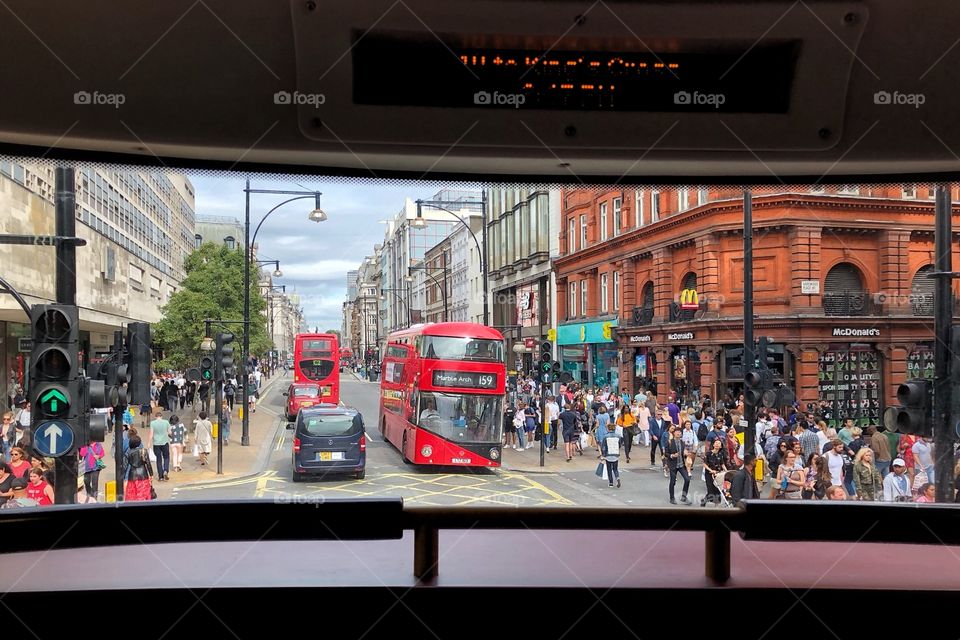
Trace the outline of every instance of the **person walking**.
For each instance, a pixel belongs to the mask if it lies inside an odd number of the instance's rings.
[[[29,472],[29,482],[26,488],[26,497],[36,502],[38,506],[49,506],[54,504],[54,488],[46,479],[43,471],[32,467]]]
[[[853,478],[857,499],[864,501],[877,501],[881,496],[883,479],[873,461],[874,455],[873,450],[867,447],[863,447],[856,453],[853,472]]]
[[[606,468],[608,482],[608,486],[613,487],[616,478],[616,488],[621,488],[621,481],[618,466],[620,452],[623,447],[623,437],[617,435],[615,430],[608,430],[606,425],[601,429],[597,428],[601,439],[601,450]]]
[[[219,435],[223,440],[223,446],[227,446],[229,442],[230,433],[232,418],[231,414],[225,401],[222,402],[220,420],[218,429]]]
[[[562,433],[565,445],[566,461],[570,462],[574,454],[577,450],[577,441],[579,438],[580,422],[578,414],[570,404],[559,414],[559,421],[562,426]],[[582,449],[579,454],[582,455]]]
[[[84,483],[84,487],[87,497],[96,500],[99,494],[99,478],[101,470],[105,467],[104,456],[105,458],[105,450],[100,442],[91,441],[88,445],[81,447],[78,452],[79,457],[82,464]]]
[[[224,385],[223,392],[225,400],[229,407],[230,412],[232,412],[234,408],[235,396],[236,391],[236,387],[232,380],[228,380]]]
[[[195,422],[195,442],[197,446],[201,466],[207,465],[207,458],[212,450],[212,423],[207,419],[207,415],[205,411],[200,411],[198,418]]]
[[[154,414],[154,419],[150,424],[151,438],[150,442],[157,462],[157,466],[156,473],[158,481],[163,481],[168,480],[170,447],[169,447],[171,426],[169,421],[164,419],[162,411],[158,410]]]
[[[777,491],[776,497],[790,499],[801,499],[802,495],[802,491],[805,487],[805,471],[803,467],[798,465],[798,455],[792,450],[788,450],[777,470],[775,487]]]
[[[631,410],[629,405],[621,403],[621,410],[616,422],[617,426],[621,427],[624,440],[624,450],[626,463],[631,463],[630,454],[633,438],[637,436],[639,432],[636,425],[637,421]]]
[[[127,469],[124,496],[124,502],[137,501],[150,501],[153,497],[151,478],[154,474],[148,453],[143,446],[140,436],[133,435],[129,437],[128,444],[129,448],[126,455],[126,463]]]
[[[707,492],[705,497],[701,500],[700,507],[705,506],[708,501],[716,504],[720,504],[720,492],[716,479],[718,475],[722,478],[724,473],[728,470],[726,464],[726,454],[724,449],[722,440],[718,439],[713,439],[711,450],[707,452],[704,458],[704,478]]]
[[[661,412],[655,412],[654,416],[651,416],[648,421],[648,431],[650,439],[650,459],[651,469],[657,469],[656,460],[656,452],[661,446],[660,440],[662,435],[666,433],[665,424]]]
[[[684,482],[680,501],[685,504],[689,503],[687,496],[690,483],[690,476],[686,468],[682,435],[674,428],[669,434],[669,440],[665,443],[664,456],[669,474],[669,500],[671,504],[677,504],[675,497],[675,487],[678,473],[683,477]]]
[[[182,462],[184,450],[186,443],[187,429],[178,416],[175,415],[170,418],[171,425],[170,430],[170,448],[171,468],[175,471],[182,471]]]

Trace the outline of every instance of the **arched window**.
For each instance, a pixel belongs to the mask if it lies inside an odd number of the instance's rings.
[[[838,263],[828,273],[824,282],[823,306],[826,315],[841,316],[864,315],[866,308],[866,301],[867,295],[859,269],[851,263]]]
[[[918,316],[930,316],[934,314],[934,301],[935,279],[926,275],[934,271],[934,265],[927,265],[920,268],[913,277],[911,288],[910,299],[913,315]]]
[[[224,243],[229,250],[234,250],[236,245],[235,239],[231,236],[224,237]]]
[[[201,245],[203,241],[202,236],[198,234],[195,234],[194,238],[195,244],[195,248],[199,248]]]
[[[688,272],[684,277],[682,281],[683,283],[681,289],[685,290],[688,289],[696,290],[697,286],[697,276],[695,272]]]

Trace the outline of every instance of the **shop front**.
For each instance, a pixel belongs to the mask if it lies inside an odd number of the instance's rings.
[[[630,393],[635,394],[642,388],[647,390],[656,389],[656,354],[648,345],[652,342],[652,335],[648,334],[629,336],[626,341],[627,345],[626,351],[630,356],[633,369],[633,387]]]
[[[576,382],[589,386],[604,386],[608,385],[612,388],[619,388],[620,351],[618,343],[613,340],[612,330],[618,325],[615,318],[610,320],[563,325],[558,327],[557,340],[563,371],[570,373]]]
[[[826,403],[826,421],[830,427],[840,428],[846,419],[853,419],[855,425],[862,427],[881,424],[883,408],[882,361],[880,352],[872,342],[829,342],[819,356],[818,389],[819,401]],[[880,337],[880,329],[837,327],[832,330],[832,338],[849,337],[854,339],[862,337]]]
[[[670,352],[670,390],[682,407],[700,403],[701,365],[699,350],[693,344],[683,344],[681,345],[673,345]],[[679,334],[668,334],[668,339],[688,341],[693,341],[695,333],[690,332]]]

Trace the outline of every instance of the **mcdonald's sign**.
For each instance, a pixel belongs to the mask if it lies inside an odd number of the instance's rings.
[[[680,292],[680,308],[684,310],[695,310],[699,309],[699,299],[697,291],[694,289],[685,289]]]

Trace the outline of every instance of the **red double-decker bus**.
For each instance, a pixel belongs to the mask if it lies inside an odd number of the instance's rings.
[[[406,463],[496,468],[501,463],[502,411],[505,392],[504,340],[501,333],[485,326],[471,323],[435,323],[419,325],[389,335],[382,363],[379,426],[384,439],[397,447]]]
[[[339,403],[339,371],[340,353],[337,335],[332,334],[296,334],[294,348],[294,382],[310,382],[317,383],[320,387],[322,402]]]

